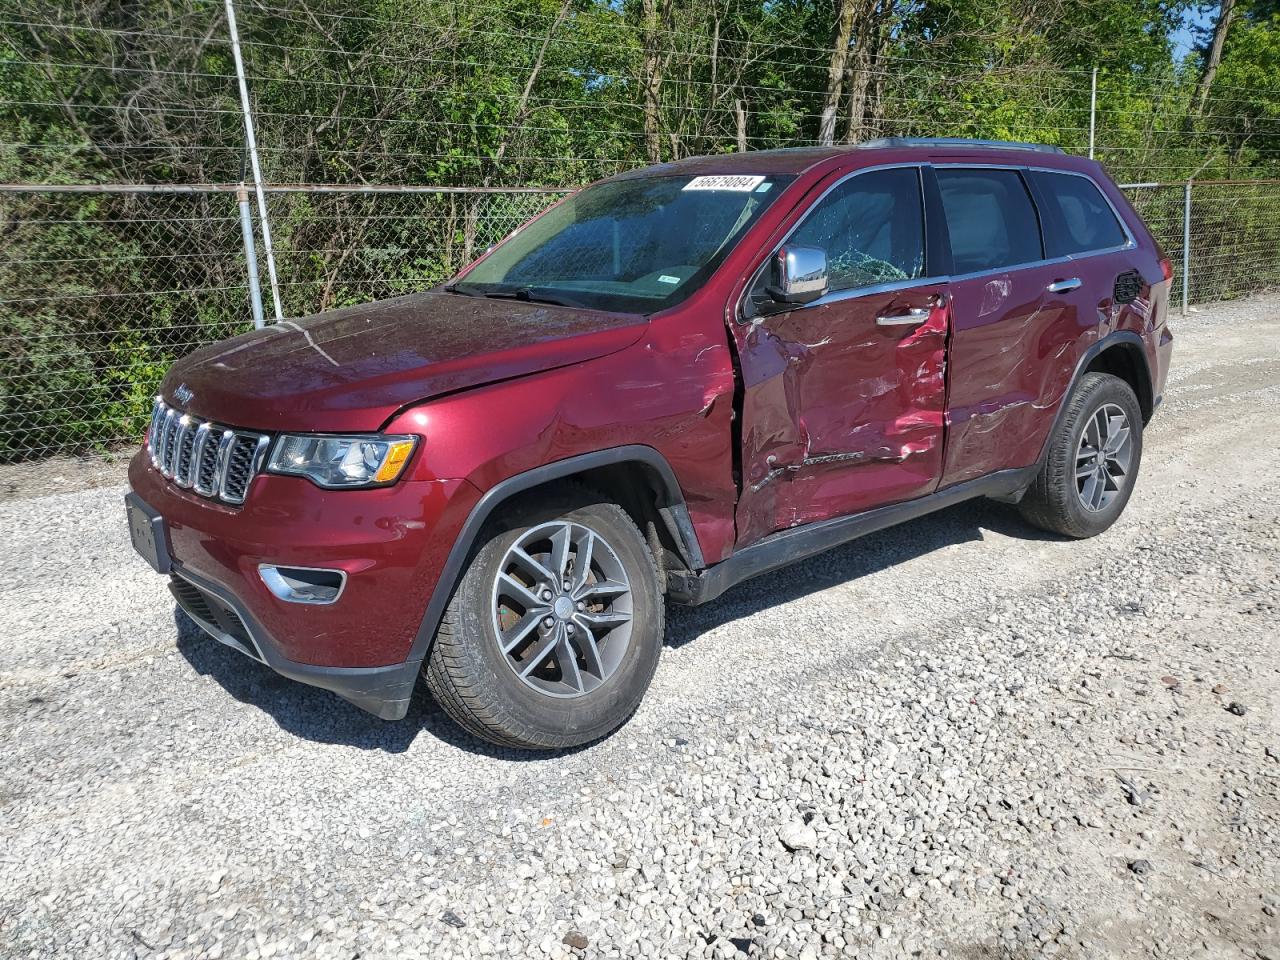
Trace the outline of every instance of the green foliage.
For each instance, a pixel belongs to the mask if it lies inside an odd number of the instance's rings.
[[[276,183],[398,183],[490,188],[576,184],[647,162],[645,81],[656,82],[660,158],[811,143],[824,102],[839,0],[349,0],[261,0],[237,6],[265,176]],[[1271,0],[1244,2],[1204,112],[1191,109],[1200,62],[1176,59],[1171,42],[1188,0],[1092,0],[1087,5],[1018,0],[868,0],[850,45],[867,62],[844,76],[835,139],[907,134],[993,137],[1056,143],[1076,152],[1087,150],[1091,70],[1098,67],[1098,153],[1119,180],[1280,176],[1280,16]],[[168,363],[193,347],[247,329],[249,313],[237,208],[232,194],[167,197],[0,194],[0,460],[136,437],[151,394]],[[0,0],[6,33],[0,44],[0,181],[35,183],[233,183],[244,176],[244,134],[221,0]],[[292,316],[412,290],[437,282],[555,198],[551,195],[457,194],[272,194],[270,206],[286,311]],[[1271,191],[1236,213],[1240,235],[1262,244],[1277,216]],[[861,80],[866,102],[857,112],[851,91]]]

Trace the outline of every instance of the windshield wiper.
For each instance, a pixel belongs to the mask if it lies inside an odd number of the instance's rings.
[[[456,284],[448,284],[443,286],[443,290],[450,294],[460,295],[470,297],[475,297],[484,296],[484,294],[477,292],[472,292],[462,289]]]
[[[588,306],[580,301],[557,294],[550,294],[542,292],[535,288],[525,286],[516,288],[498,288],[480,292],[483,297],[501,299],[514,299],[527,302],[542,303],[584,309]]]

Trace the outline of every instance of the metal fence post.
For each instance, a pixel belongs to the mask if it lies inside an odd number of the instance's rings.
[[[255,328],[260,329],[264,326],[264,318],[255,243],[247,189],[242,181],[237,190],[237,201],[239,209],[248,280],[251,307]]]
[[[1089,141],[1088,156],[1090,160],[1094,159],[1095,151],[1096,114],[1097,94],[1097,77],[1098,71],[1095,66],[1092,71],[1091,82],[1090,116],[1089,123]]]
[[[1181,315],[1186,316],[1188,311],[1189,283],[1191,268],[1191,251],[1190,247],[1191,227],[1192,181],[1188,179],[1184,187],[1183,236],[1183,247],[1182,292]]]
[[[247,149],[249,153],[258,207],[276,322],[284,319],[280,297],[268,216],[251,110],[239,40],[237,24],[232,0],[225,0],[225,7],[238,83],[245,129]]]

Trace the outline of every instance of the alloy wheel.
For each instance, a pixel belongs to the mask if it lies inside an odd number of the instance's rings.
[[[522,534],[503,556],[494,583],[491,608],[496,635],[506,662],[524,684],[545,695],[570,699],[590,693],[610,678],[624,658],[631,639],[633,610],[631,584],[614,548],[598,533],[581,523],[559,520],[538,525]]]
[[[1098,512],[1107,508],[1121,492],[1128,481],[1133,451],[1132,433],[1126,413],[1116,404],[1108,403],[1103,405],[1091,415],[1080,438],[1075,461],[1075,476],[1078,495],[1083,506],[1091,512]]]

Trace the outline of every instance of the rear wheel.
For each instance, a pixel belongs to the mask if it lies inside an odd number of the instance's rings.
[[[429,690],[449,716],[473,734],[498,744],[534,748],[562,748],[589,742],[617,729],[635,711],[653,676],[664,633],[664,612],[654,561],[644,538],[622,508],[587,490],[576,490],[506,512],[486,533],[487,539],[475,554],[448,607],[424,669]]]
[[[1051,438],[1044,465],[1019,505],[1024,519],[1040,528],[1079,539],[1093,536],[1109,528],[1122,513],[1132,491],[1141,460],[1143,423],[1139,403],[1130,385],[1110,374],[1090,373],[1082,377],[1067,402],[1066,412]]]

